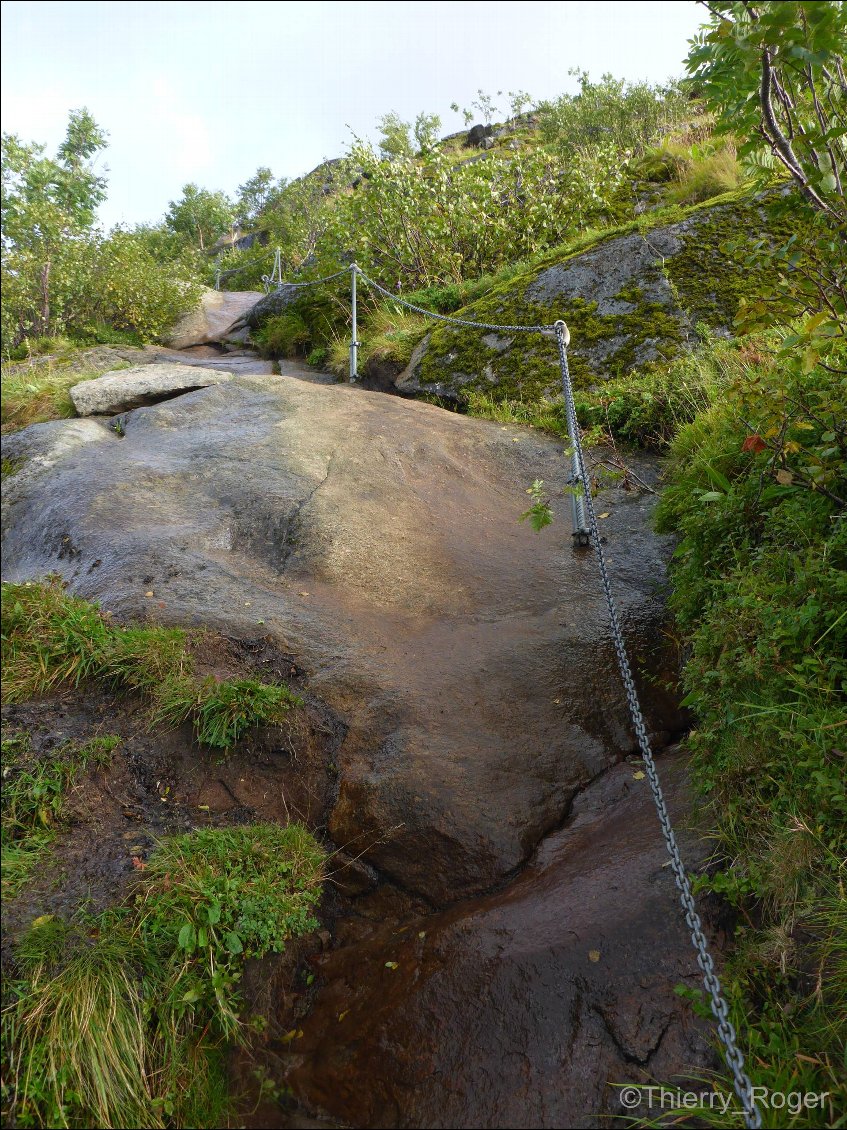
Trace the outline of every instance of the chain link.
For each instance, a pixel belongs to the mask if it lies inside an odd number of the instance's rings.
[[[754,1100],[752,1084],[744,1069],[744,1057],[737,1044],[736,1033],[729,1019],[728,1009],[695,905],[689,880],[682,861],[661,786],[625,647],[621,626],[611,587],[588,477],[586,473],[579,429],[575,426],[574,435],[576,459],[584,495],[584,505],[608,609],[612,637],[631,715],[683,908],[686,921],[715,1019],[726,1062],[733,1076],[735,1090],[741,1102],[747,1127],[756,1130],[762,1126],[761,1115]],[[566,410],[569,421],[577,424],[565,342],[566,324],[558,321],[555,326]]]
[[[757,1130],[762,1126],[761,1115],[754,1100],[752,1084],[744,1069],[744,1059],[728,1012],[728,1008],[695,904],[666,805],[625,647],[622,629],[612,591],[584,458],[566,353],[570,338],[565,322],[559,320],[553,325],[504,325],[484,323],[442,315],[411,303],[381,286],[353,264],[329,276],[305,282],[279,284],[294,287],[309,287],[333,280],[349,272],[356,272],[365,283],[392,301],[432,319],[451,324],[497,332],[542,333],[556,338],[562,377],[563,395],[569,432],[573,439],[573,476],[582,487],[581,510],[587,519],[588,532],[595,549],[602,586],[607,603],[611,632],[631,716],[685,916],[724,1052],[724,1057],[733,1077],[735,1091],[743,1107],[746,1127]]]
[[[411,303],[401,297],[390,292],[364,274],[359,268],[355,268],[365,283],[393,301],[425,316],[448,323],[493,331],[508,332],[545,333],[552,334],[554,327],[541,325],[528,326],[524,325],[506,325],[490,324],[455,318],[449,316],[436,313]]]
[[[330,275],[318,279],[299,282],[294,282],[280,281],[278,289],[285,287],[304,288],[314,286],[333,280],[349,273],[351,269],[349,266]],[[263,281],[271,282],[270,276],[262,276]]]

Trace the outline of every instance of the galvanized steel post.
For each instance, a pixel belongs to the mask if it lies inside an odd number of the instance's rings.
[[[584,547],[590,545],[590,534],[586,518],[584,495],[590,486],[586,480],[580,454],[578,423],[572,409],[569,388],[563,388],[571,454],[571,476],[569,480],[571,491],[571,504],[574,547]],[[563,357],[570,342],[570,333],[565,322],[561,320],[554,323]],[[563,377],[569,384],[569,374],[565,378],[566,359],[563,368]]]
[[[354,383],[357,379],[357,351],[359,343],[357,339],[357,276],[359,269],[355,262],[351,266],[351,282],[352,336],[350,348],[350,382]]]

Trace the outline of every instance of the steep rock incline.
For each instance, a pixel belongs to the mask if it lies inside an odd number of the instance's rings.
[[[125,416],[122,436],[93,419],[41,423],[7,438],[4,451],[19,467],[4,489],[5,576],[20,581],[59,571],[73,590],[121,616],[205,624],[239,636],[269,636],[304,667],[312,688],[350,727],[338,757],[339,792],[329,823],[333,838],[433,904],[442,905],[501,881],[523,863],[543,836],[562,822],[576,793],[633,747],[593,557],[572,552],[563,491],[569,472],[560,445],[531,431],[444,413],[436,408],[350,388],[272,377],[238,377]],[[607,491],[601,503],[615,583],[637,668],[660,677],[666,672],[660,587],[669,545],[649,532],[649,497],[621,489]],[[534,478],[543,478],[557,495],[558,523],[538,537],[518,521]],[[650,679],[644,686],[653,727],[668,732],[681,724],[672,695]]]
[[[197,308],[185,315],[171,331],[166,341],[170,348],[181,349],[208,344],[222,343],[226,341],[231,330],[256,303],[263,297],[261,292],[251,291],[219,291],[210,289],[205,291]]]

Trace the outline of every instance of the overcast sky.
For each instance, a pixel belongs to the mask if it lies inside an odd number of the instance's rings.
[[[374,138],[376,118],[392,109],[409,121],[421,110],[439,113],[446,133],[459,129],[463,121],[448,109],[452,101],[469,106],[479,87],[487,92],[525,90],[538,100],[576,89],[568,68],[656,82],[681,74],[688,41],[708,14],[692,0],[536,2],[214,2],[35,2],[11,0],[2,4],[2,129],[47,144],[51,153],[62,139],[70,110],[86,106],[109,135],[110,145],[99,164],[108,166],[109,200],[100,213],[105,224],[157,221],[187,181],[233,193],[261,164],[291,178],[344,151],[351,132]]]

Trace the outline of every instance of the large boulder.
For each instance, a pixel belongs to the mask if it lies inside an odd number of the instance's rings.
[[[680,221],[651,228],[630,225],[630,231],[604,236],[588,247],[563,259],[560,252],[551,254],[542,265],[489,292],[484,298],[457,313],[457,317],[497,325],[552,325],[558,318],[567,321],[571,335],[570,357],[575,382],[589,385],[649,364],[671,359],[700,341],[696,326],[701,322],[718,334],[730,334],[741,296],[751,294],[760,281],[745,262],[745,246],[761,238],[781,239],[794,229],[788,216],[783,230],[765,214],[761,201],[750,196],[690,210]],[[535,399],[559,394],[560,382],[556,353],[541,334],[482,333],[474,328],[439,324],[425,337],[396,381],[396,390],[407,395],[436,395],[455,402],[469,391],[481,391],[496,399]]]
[[[79,416],[113,415],[171,398],[195,389],[230,380],[234,375],[232,368],[222,369],[176,363],[156,362],[150,364],[109,372],[97,378],[81,382],[70,389],[70,397]]]
[[[262,296],[261,292],[251,291],[238,292],[230,291],[206,290],[201,297],[199,305],[180,320],[165,339],[165,344],[171,348],[182,349],[200,345],[224,342],[230,329],[240,321],[246,313]]]
[[[120,436],[92,420],[58,421],[33,426],[6,439],[4,451],[19,468],[3,485],[5,577],[28,581],[58,571],[76,592],[124,618],[152,615],[174,623],[202,623],[242,637],[270,636],[307,671],[311,688],[349,727],[337,760],[338,792],[328,826],[333,839],[430,903],[442,905],[501,881],[527,860],[545,834],[559,825],[579,790],[634,748],[595,562],[572,549],[565,489],[570,470],[559,443],[527,429],[463,417],[424,404],[339,385],[317,385],[287,377],[240,377],[128,414]],[[663,644],[661,582],[670,545],[650,531],[651,496],[621,486],[606,489],[599,505],[621,611],[652,727],[666,733],[682,725],[667,679],[670,665]],[[548,485],[559,521],[537,537],[518,517],[528,507],[526,488],[538,477]],[[655,470],[639,462],[638,473],[648,480]]]

